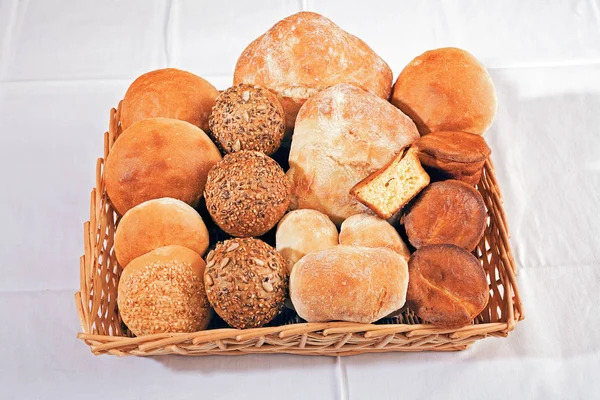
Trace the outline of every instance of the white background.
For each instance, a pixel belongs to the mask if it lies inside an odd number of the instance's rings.
[[[338,1],[192,1],[176,0],[94,1],[61,0],[31,1],[0,0],[0,344],[0,398],[17,399],[181,399],[189,398],[226,399],[386,399],[409,398],[501,399],[600,398],[600,314],[598,310],[600,287],[600,1],[566,1]],[[487,339],[460,353],[381,354],[336,358],[271,355],[189,358],[178,357],[140,358],[95,357],[76,337],[79,327],[73,296],[79,285],[79,257],[83,251],[82,224],[88,217],[88,194],[94,183],[95,159],[101,155],[109,108],[116,105],[133,79],[147,70],[172,66],[192,71],[224,90],[230,83],[235,62],[244,47],[278,20],[302,9],[320,12],[365,41],[390,64],[396,77],[406,63],[427,49],[455,45],[469,50],[488,67],[498,89],[500,109],[492,129],[486,134],[503,191],[526,318],[507,339]]]

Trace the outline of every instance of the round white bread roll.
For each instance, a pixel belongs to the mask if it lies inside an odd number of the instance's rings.
[[[342,223],[339,238],[339,243],[343,245],[356,246],[361,246],[375,248],[387,248],[399,254],[408,262],[411,255],[407,246],[394,227],[385,220],[373,215],[365,214],[358,214],[350,217]]]
[[[159,248],[133,260],[123,272],[119,280],[117,300],[119,311],[124,323],[136,336],[167,332],[193,332],[205,329],[210,322],[212,311],[205,290],[203,277],[206,264],[198,254],[191,250],[181,246],[174,245]]]
[[[202,256],[209,247],[209,234],[205,224],[201,217],[194,208],[179,200],[171,198],[161,198],[147,201],[138,205],[126,212],[119,222],[114,239],[114,246],[117,259],[120,265],[124,268],[134,259],[157,248],[170,245],[179,245],[190,249]]]
[[[318,211],[309,209],[293,210],[285,215],[278,224],[276,234],[276,249],[283,256],[286,261],[288,273],[290,273],[294,264],[307,254],[336,246],[338,243],[338,233],[335,224],[324,214]]]
[[[309,322],[343,321],[363,323],[372,323],[401,308],[405,302],[409,276],[407,264],[403,257],[386,248],[355,247],[340,245],[330,249],[308,254],[294,265],[290,279],[290,298],[299,316]]]
[[[414,123],[398,109],[385,100],[351,85],[340,84],[320,92],[308,100],[300,110],[293,135],[289,158],[290,169],[287,173],[292,185],[291,209],[315,209],[329,216],[334,223],[339,224],[351,215],[372,212],[350,195],[351,188],[359,182],[384,166],[403,148],[419,138],[419,134]]]

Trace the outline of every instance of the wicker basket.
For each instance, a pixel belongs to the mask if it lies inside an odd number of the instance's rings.
[[[283,353],[340,356],[372,352],[407,351],[452,351],[465,349],[477,340],[490,336],[505,337],[524,316],[515,277],[516,271],[510,247],[502,201],[491,161],[487,160],[478,189],[483,197],[489,217],[484,236],[474,252],[482,264],[488,278],[490,293],[489,303],[472,324],[455,330],[440,329],[423,323],[408,309],[399,316],[369,324],[341,322],[319,323],[305,323],[293,312],[287,311],[266,327],[242,330],[227,328],[220,328],[192,333],[168,333],[134,337],[122,322],[117,308],[116,295],[121,268],[116,261],[113,246],[117,217],[106,194],[103,173],[104,161],[120,131],[119,117],[119,110],[111,109],[109,130],[104,137],[104,157],[97,160],[96,175],[96,187],[91,191],[90,220],[84,224],[85,253],[80,260],[80,291],[74,295],[82,330],[77,336],[88,344],[94,354],[134,355],[141,356],[172,354],[195,356],[215,354],[236,355],[254,353]]]

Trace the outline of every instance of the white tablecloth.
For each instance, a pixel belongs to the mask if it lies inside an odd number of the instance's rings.
[[[600,2],[591,0],[565,1],[395,1],[247,0],[231,4],[224,1],[147,0],[115,1],[40,0],[36,1],[0,0],[0,344],[0,398],[14,399],[174,399],[185,398],[384,399],[411,398],[495,399],[600,398],[600,343],[600,143]],[[79,257],[82,252],[82,223],[88,219],[88,195],[93,184],[95,159],[100,156],[110,108],[121,99],[129,83],[142,72],[167,66],[182,67],[206,78],[222,89],[229,85],[237,56],[250,41],[283,17],[303,9],[320,12],[365,41],[389,63],[396,76],[410,59],[428,49],[454,45],[473,52],[490,70],[498,90],[500,109],[492,129],[487,133],[504,195],[526,318],[507,339],[485,339],[462,353],[377,354],[338,358],[267,355],[190,358],[178,357],[136,358],[96,357],[75,336],[80,329],[72,296],[79,286]]]

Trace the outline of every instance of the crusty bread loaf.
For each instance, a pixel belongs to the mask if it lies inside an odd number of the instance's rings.
[[[208,130],[208,121],[212,108],[219,93],[209,82],[191,73],[173,68],[168,68],[152,71],[142,75],[135,80],[128,89],[124,97],[121,107],[121,128],[126,129],[134,123],[143,119],[161,117],[182,120],[190,123],[206,131]]]
[[[470,184],[475,185],[479,182],[485,161],[491,153],[491,149],[487,145],[482,136],[465,132],[444,131],[428,133],[416,141],[414,145],[419,151],[419,158],[422,165],[440,175],[442,178],[459,180]]]
[[[451,329],[459,328],[470,323],[487,305],[489,298],[489,290],[486,275],[480,263],[473,255],[461,248],[450,244],[424,246],[415,252],[409,262],[409,271],[410,277],[407,295],[407,302],[410,308],[422,319],[439,327]]]
[[[197,204],[202,195],[209,171],[222,157],[212,141],[201,129],[187,122],[163,118],[153,118],[137,122],[123,132],[116,141],[107,157],[104,175],[107,193],[117,212],[122,215],[133,207],[148,200],[166,197],[175,198],[193,206]]]
[[[407,261],[410,257],[410,251],[394,227],[385,220],[373,215],[365,214],[357,214],[348,218],[342,223],[339,235],[339,243],[343,245],[368,247],[375,248],[383,247],[394,251],[400,255]]]
[[[179,245],[190,249],[202,256],[206,251],[209,245],[209,234],[202,217],[190,206],[180,200],[169,198],[161,198],[144,202],[130,209],[119,221],[114,239],[114,248],[118,262],[124,268],[134,259],[157,248],[172,245]]]
[[[390,163],[355,185],[349,192],[361,202],[366,205],[383,219],[389,219],[430,183],[429,175],[425,172],[420,163],[417,150],[411,147],[399,153]]]
[[[340,245],[336,247],[308,254],[294,265],[290,279],[290,296],[295,309],[299,316],[309,322],[321,322],[337,320],[364,323],[370,323],[378,320],[401,308],[404,304],[408,282],[408,266],[403,257],[386,248],[355,247]]]
[[[428,51],[412,60],[400,73],[393,88],[392,103],[398,107],[415,122],[421,135],[437,131],[463,131],[481,135],[492,125],[497,109],[497,97],[493,82],[485,67],[472,55],[464,50],[456,48],[441,48]]]
[[[318,211],[309,209],[293,210],[285,215],[277,225],[276,238],[276,250],[285,258],[287,265],[288,273],[291,272],[293,265],[304,256],[309,253],[319,251],[338,245],[338,232],[334,223],[324,214]]]
[[[447,180],[433,183],[423,190],[411,204],[409,210],[402,216],[409,242],[416,248],[433,244],[453,244],[472,252],[484,234],[487,220],[487,214],[485,204],[481,195],[472,185],[456,180]]]
[[[388,99],[391,91],[392,72],[388,65],[363,41],[341,29],[327,18],[312,12],[300,12],[281,20],[247,47],[238,59],[234,75],[234,84],[245,83],[266,87],[278,95],[286,113],[286,127],[293,128],[297,113],[302,105],[309,97],[326,88],[339,83],[347,83],[360,87],[381,98]]]
[[[367,208],[350,195],[350,189],[357,183],[390,162],[399,151],[420,137],[413,122],[405,115],[386,101],[351,85],[340,84],[320,92],[305,103],[298,116],[290,150],[288,176],[292,184],[291,208],[309,208],[318,210],[329,216],[335,224],[339,224],[345,219],[355,214],[370,212]]]
[[[117,300],[120,315],[127,326],[136,336],[167,332],[193,332],[205,329],[210,321],[212,313],[204,287],[203,278],[205,263],[196,252],[181,246],[173,245],[156,249],[131,261],[120,277]]]

